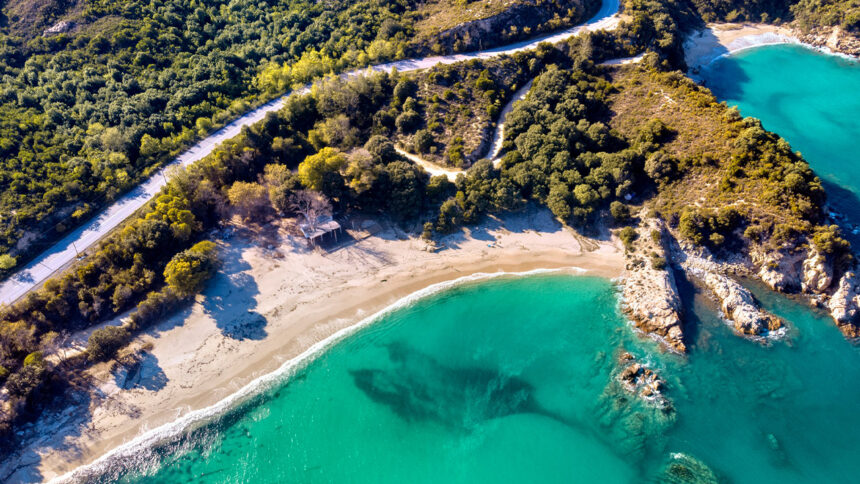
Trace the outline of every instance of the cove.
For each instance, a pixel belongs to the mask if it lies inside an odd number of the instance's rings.
[[[788,319],[791,329],[786,339],[766,346],[736,337],[707,301],[689,284],[682,284],[693,334],[688,358],[661,353],[653,342],[637,336],[618,311],[617,292],[612,282],[598,277],[552,274],[469,283],[419,300],[388,315],[330,348],[288,379],[206,425],[187,431],[175,440],[140,453],[133,461],[117,462],[95,481],[108,482],[689,482],[849,482],[860,470],[855,454],[860,445],[858,406],[860,402],[860,354],[824,316],[786,298],[755,288],[765,307]],[[623,348],[662,374],[675,410],[669,414],[628,395],[614,379],[617,353]]]
[[[852,225],[860,224],[860,152],[857,143],[860,133],[860,62],[834,55],[830,55],[797,45],[772,45],[748,49],[716,60],[701,72],[705,83],[719,99],[737,107],[743,115],[759,118],[765,128],[782,136],[797,150],[801,152],[814,170],[824,181],[829,200],[838,211],[844,214]]]

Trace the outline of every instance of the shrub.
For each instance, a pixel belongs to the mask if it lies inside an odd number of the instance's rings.
[[[395,118],[395,125],[401,133],[410,133],[420,126],[422,119],[419,113],[413,110],[406,110]]]
[[[44,366],[45,362],[41,351],[36,351],[27,355],[24,360],[23,363],[24,366],[31,366],[33,365]]]
[[[269,204],[267,189],[262,185],[258,183],[236,181],[229,189],[227,193],[230,203],[237,209],[244,219],[249,219],[256,214],[260,214]]]
[[[176,307],[180,300],[168,287],[162,291],[154,291],[148,294],[146,298],[138,304],[137,309],[130,317],[130,327],[134,330],[138,330],[147,327],[165,315],[171,310]]]
[[[427,222],[423,225],[423,229],[421,237],[423,240],[428,241],[432,240],[434,226],[432,222]]]
[[[665,270],[667,266],[667,262],[665,258],[660,256],[655,253],[651,257],[651,265],[653,269],[658,270]]]
[[[610,213],[616,223],[621,224],[626,223],[630,218],[630,211],[629,207],[625,204],[619,201],[613,201],[610,205]]]
[[[624,245],[626,250],[633,250],[633,243],[638,236],[636,230],[629,226],[621,229],[618,233],[619,238]]]
[[[298,168],[298,172],[301,182],[306,187],[316,191],[322,190],[326,173],[337,172],[345,166],[347,161],[345,156],[341,152],[333,148],[327,147],[322,149],[316,154],[308,156],[305,160],[301,162]]]
[[[24,366],[15,373],[8,377],[5,386],[11,396],[27,398],[41,385],[44,380],[46,370],[43,365],[31,365]]]
[[[1,385],[5,382],[8,377],[10,373],[8,369],[0,364],[0,385]]]
[[[186,297],[194,294],[202,288],[204,282],[210,278],[214,273],[216,266],[215,244],[210,241],[201,241],[189,249],[174,256],[168,263],[164,271],[164,276],[169,288],[179,297]]]
[[[7,270],[11,269],[15,267],[17,263],[17,259],[9,254],[0,254],[0,270]]]
[[[463,213],[461,206],[456,199],[450,198],[443,203],[440,207],[436,225],[436,231],[443,233],[451,233],[462,223]]]
[[[129,342],[131,336],[128,330],[121,326],[107,326],[107,327],[95,330],[90,336],[88,340],[87,351],[89,361],[104,361],[113,357],[120,348]]]
[[[465,163],[464,148],[464,141],[462,137],[458,136],[452,140],[446,153],[446,157],[449,164],[456,167],[463,167]]]
[[[668,154],[662,152],[658,152],[651,155],[645,162],[644,169],[647,175],[653,180],[658,183],[664,183],[672,180],[677,173],[678,162]]]
[[[686,210],[680,215],[679,226],[679,231],[681,236],[698,245],[702,245],[705,241],[704,224],[702,217],[690,210]]]
[[[418,130],[414,136],[414,145],[417,152],[422,153],[427,153],[432,145],[433,143],[433,137],[426,129]]]

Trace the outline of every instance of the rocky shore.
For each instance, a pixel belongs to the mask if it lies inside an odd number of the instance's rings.
[[[788,248],[785,250],[766,254],[752,253],[752,260],[760,267],[757,276],[772,289],[783,293],[804,295],[812,304],[826,309],[846,338],[860,338],[860,279],[857,275],[856,269],[838,270],[832,256],[823,254],[813,246]]]
[[[704,273],[703,281],[705,286],[709,288],[719,301],[722,310],[725,317],[733,322],[734,328],[737,333],[744,335],[765,336],[785,326],[781,319],[762,310],[756,302],[751,292],[732,279],[724,275],[713,272]]]
[[[737,253],[732,257],[718,259],[704,249],[678,239],[661,220],[647,219],[637,227],[635,240],[625,253],[625,272],[621,287],[623,295],[622,308],[638,329],[660,341],[672,352],[686,353],[681,301],[672,271],[667,269],[674,266],[711,294],[721,308],[723,315],[738,335],[755,339],[781,336],[786,325],[782,319],[762,309],[751,292],[736,280],[736,275],[760,280],[774,291],[804,296],[811,304],[826,309],[847,338],[860,338],[860,278],[856,270],[839,271],[832,255],[821,253],[812,242],[800,242],[777,251],[752,250],[749,254]]]
[[[679,353],[686,353],[681,313],[681,302],[672,272],[668,268],[663,241],[665,228],[660,220],[650,219],[639,226],[636,230],[637,236],[633,248],[626,251],[626,258],[623,288],[623,309],[637,328],[661,341],[669,350]]]
[[[792,29],[793,35],[802,42],[822,49],[826,49],[833,52],[855,57],[860,57],[860,38],[845,32],[838,26],[832,27],[819,27],[806,32],[796,28]]]

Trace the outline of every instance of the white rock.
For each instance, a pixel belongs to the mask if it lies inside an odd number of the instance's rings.
[[[722,310],[727,318],[733,322],[736,330],[743,334],[759,335],[764,334],[769,330],[778,328],[782,324],[778,320],[760,309],[750,291],[745,288],[735,281],[726,276],[712,272],[704,273],[703,282],[715,294],[720,301]]]
[[[840,279],[836,290],[831,296],[827,306],[834,320],[838,323],[853,323],[858,313],[858,307],[860,307],[860,295],[858,295],[858,280],[856,274],[851,271],[847,271]]]
[[[801,286],[803,291],[816,294],[824,292],[833,283],[833,271],[832,266],[824,255],[813,249],[807,258],[803,261],[802,280]]]

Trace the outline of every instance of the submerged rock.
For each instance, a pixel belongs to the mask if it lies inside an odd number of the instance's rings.
[[[675,421],[676,414],[670,400],[663,394],[666,387],[664,382],[656,373],[627,352],[620,352],[609,380],[599,400],[595,403],[593,415],[601,428],[601,436],[624,454],[636,459],[665,452],[667,443],[666,434]]]
[[[711,272],[703,274],[702,280],[720,301],[721,309],[726,317],[733,322],[734,328],[738,333],[746,335],[765,335],[771,331],[775,331],[783,326],[782,320],[760,309],[751,292],[732,279],[724,275]]]
[[[691,456],[681,453],[673,453],[657,480],[658,483],[673,484],[717,484],[723,482],[708,466],[701,461]]]

